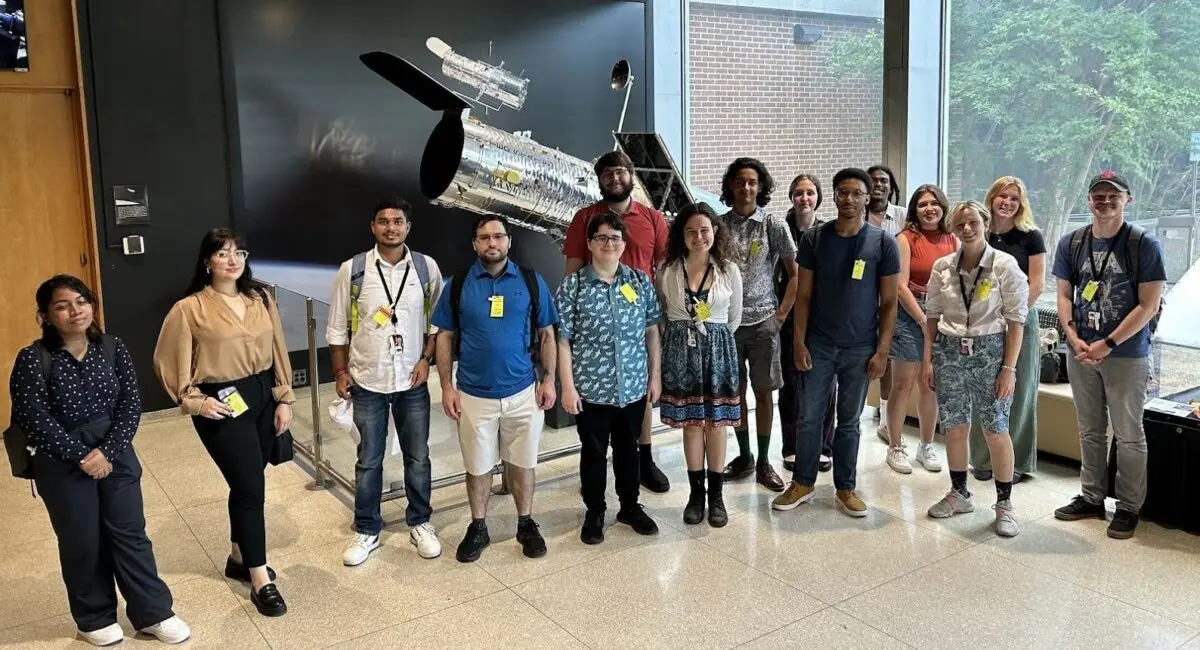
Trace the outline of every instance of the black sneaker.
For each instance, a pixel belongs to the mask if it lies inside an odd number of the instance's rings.
[[[529,558],[540,558],[546,554],[547,548],[544,539],[540,533],[538,524],[531,519],[527,519],[527,523],[519,523],[516,538],[518,542],[522,545],[524,555]]]
[[[724,469],[723,478],[725,481],[738,480],[749,476],[755,472],[756,467],[754,454],[746,456],[738,456],[728,463]]]
[[[656,493],[664,493],[670,490],[670,485],[669,480],[665,474],[651,459],[648,465],[644,465],[640,468],[639,477],[640,485],[650,491]]]
[[[274,583],[269,583],[257,591],[251,590],[251,600],[260,614],[270,617],[277,617],[286,614],[287,608],[285,601]]]
[[[589,545],[601,544],[604,540],[604,512],[588,510],[586,513],[580,536],[582,542]]]
[[[975,479],[982,482],[993,481],[993,470],[977,469],[972,473]],[[1016,481],[1014,475],[1014,484]]]
[[[1126,510],[1117,509],[1107,529],[1107,534],[1110,538],[1119,539],[1130,539],[1134,534],[1139,522],[1139,515]]]
[[[690,525],[695,525],[700,523],[704,519],[706,500],[706,493],[703,491],[693,491],[690,495],[687,503],[684,509],[683,518],[684,523]]]
[[[632,527],[634,531],[641,535],[653,535],[659,532],[658,526],[650,516],[646,514],[644,507],[639,504],[631,508],[622,508],[618,513],[616,519],[619,523],[627,524]]]
[[[486,524],[483,520],[478,522],[472,521],[456,551],[456,558],[459,562],[468,563],[478,560],[483,550],[490,545],[490,538]]]
[[[821,455],[818,465],[818,471],[823,473],[831,471],[833,467],[832,459],[829,456]]]
[[[240,563],[235,562],[231,557],[227,557],[227,561],[224,573],[227,578],[247,583],[251,582],[249,569]],[[276,573],[269,565],[267,568],[269,580],[273,582],[276,580]]]
[[[1087,501],[1083,496],[1080,495],[1073,498],[1072,502],[1066,506],[1055,510],[1054,515],[1056,519],[1067,521],[1074,521],[1089,518],[1105,519],[1105,510],[1103,504],[1093,504]]]

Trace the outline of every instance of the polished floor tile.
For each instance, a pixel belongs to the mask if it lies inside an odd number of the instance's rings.
[[[169,585],[201,577],[214,578],[218,577],[216,566],[205,553],[204,549],[178,512],[172,512],[146,518],[146,532],[152,544],[159,575]]]
[[[404,648],[434,650],[444,648],[529,648],[538,647],[559,649],[584,648],[574,637],[511,591],[505,590],[460,605],[339,644],[334,648]]]
[[[513,588],[516,593],[591,648],[667,648],[702,643],[707,647],[730,647],[785,626],[822,607],[815,599],[696,541],[674,533],[653,542],[626,550]]]
[[[134,446],[143,462],[151,462],[158,463],[188,456],[208,454],[189,418],[173,418],[143,424],[134,439]]]
[[[757,639],[741,647],[750,650],[772,650],[783,647],[790,648],[817,648],[823,650],[855,650],[863,648],[884,649],[901,649],[909,646],[834,608],[830,607]]]
[[[1191,638],[1198,630],[1010,561],[975,546],[839,604],[837,608],[883,632],[918,648],[985,648],[1174,648]],[[921,604],[935,607],[935,612],[921,611]]]
[[[0,551],[0,629],[26,624],[52,616],[69,612],[66,592],[61,575],[57,545],[54,540],[46,542],[36,542],[21,544],[5,543]],[[10,511],[0,510],[5,525],[9,525]]]

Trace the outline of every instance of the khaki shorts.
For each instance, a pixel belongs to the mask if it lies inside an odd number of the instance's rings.
[[[747,378],[747,364],[749,368],[749,384],[753,391],[758,392],[779,390],[783,385],[779,336],[781,325],[772,315],[767,320],[757,324],[739,327],[734,336],[738,355],[739,375],[740,382],[745,382]]]
[[[461,394],[461,416],[459,420],[459,439],[466,472],[471,475],[478,476],[489,474],[500,460],[519,467],[530,469],[536,466],[545,413],[536,404],[535,385],[507,398],[487,399]]]

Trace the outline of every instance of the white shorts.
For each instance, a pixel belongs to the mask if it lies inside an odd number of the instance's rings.
[[[480,476],[489,474],[500,460],[518,467],[530,469],[536,467],[545,414],[536,404],[535,384],[509,398],[495,399],[480,398],[461,393],[461,416],[459,420],[459,439],[466,471],[469,475]]]

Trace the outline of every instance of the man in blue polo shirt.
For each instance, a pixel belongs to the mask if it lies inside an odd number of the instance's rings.
[[[528,558],[545,556],[546,545],[532,516],[535,470],[545,411],[556,402],[554,378],[556,343],[554,327],[558,319],[552,296],[543,278],[531,269],[522,269],[508,259],[511,242],[508,223],[500,216],[486,214],[478,219],[473,230],[473,247],[479,259],[465,273],[452,279],[433,312],[432,323],[438,328],[437,363],[442,390],[442,407],[447,416],[458,422],[472,521],[455,554],[460,562],[475,562],[490,542],[485,520],[492,481],[492,469],[502,460],[519,516],[516,538]],[[451,370],[454,358],[458,356],[457,390],[452,381]],[[534,356],[539,356],[539,368],[534,367]]]
[[[1054,513],[1059,520],[1105,519],[1104,501],[1108,491],[1108,429],[1111,422],[1117,447],[1115,489],[1117,504],[1107,535],[1118,540],[1133,537],[1146,493],[1147,444],[1142,420],[1149,371],[1150,335],[1148,324],[1158,312],[1166,277],[1160,244],[1151,234],[1124,220],[1124,208],[1132,199],[1127,181],[1113,171],[1104,171],[1089,182],[1088,204],[1093,216],[1092,223],[1062,237],[1057,247],[1053,270],[1057,283],[1058,317],[1068,345],[1068,371],[1081,439],[1081,494]]]

